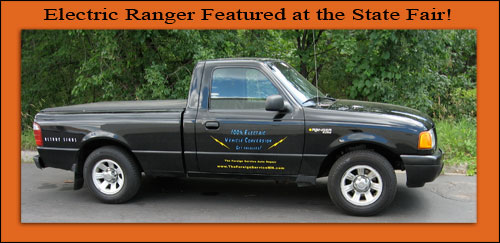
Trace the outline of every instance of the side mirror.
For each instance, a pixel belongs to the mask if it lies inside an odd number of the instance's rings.
[[[268,111],[286,111],[288,110],[286,106],[285,107],[284,98],[280,95],[271,95],[266,98],[265,109]]]

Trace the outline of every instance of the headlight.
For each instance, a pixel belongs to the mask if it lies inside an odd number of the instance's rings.
[[[418,149],[432,149],[435,145],[435,135],[433,129],[430,129],[432,130],[421,132],[419,135]]]

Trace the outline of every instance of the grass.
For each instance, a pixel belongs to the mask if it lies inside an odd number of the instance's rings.
[[[30,129],[26,129],[21,132],[21,150],[36,150],[37,147],[36,144],[33,132],[34,131]]]
[[[437,134],[438,138],[438,146],[445,152],[444,163],[448,165],[467,164],[467,175],[474,175],[477,173],[476,152],[476,118],[471,119],[453,120],[440,120],[436,121]],[[36,150],[36,145],[32,129],[21,131],[21,150]]]
[[[444,163],[449,165],[466,164],[467,166],[467,175],[474,175],[477,173],[476,150],[476,118],[471,119],[451,120],[444,120],[436,121],[436,125],[438,141],[438,146],[445,152]]]

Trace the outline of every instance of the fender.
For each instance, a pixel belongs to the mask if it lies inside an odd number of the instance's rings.
[[[335,158],[339,156],[341,151],[349,147],[364,144],[373,145],[385,150],[391,154],[398,155],[395,144],[381,135],[365,132],[351,132],[332,141],[326,146],[325,151],[327,153],[322,156],[310,156],[309,154],[305,154],[301,167],[300,174],[308,176],[320,177],[325,175],[324,172],[330,170],[330,168],[336,160]]]
[[[392,152],[397,154],[397,148],[395,144],[391,141],[379,135],[371,133],[359,132],[355,133],[351,133],[344,136],[340,137],[332,142],[327,148],[328,154],[330,154],[339,148],[346,146],[350,144],[361,143],[367,143],[379,145],[391,151]]]
[[[116,141],[120,143],[122,145],[130,149],[130,147],[128,143],[122,136],[106,131],[101,130],[97,130],[91,132],[87,134],[82,138],[81,143],[80,150],[84,147],[89,143],[95,140],[100,139],[104,139]]]
[[[77,155],[78,161],[76,162],[80,162],[82,152],[87,152],[85,148],[91,143],[94,141],[99,140],[104,140],[119,144],[120,145],[129,150],[131,150],[131,149],[127,141],[121,136],[107,131],[100,130],[96,130],[87,134],[82,138],[79,149]],[[76,166],[79,167],[81,166]]]

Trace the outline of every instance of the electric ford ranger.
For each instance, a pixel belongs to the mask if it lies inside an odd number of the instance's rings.
[[[355,215],[375,215],[390,205],[396,193],[396,170],[406,170],[406,186],[420,187],[436,178],[442,170],[442,151],[437,148],[436,129],[431,119],[419,111],[400,106],[378,103],[336,99],[326,96],[289,65],[281,60],[256,58],[201,60],[194,68],[187,100],[127,101],[91,103],[43,109],[36,115],[33,126],[39,155],[33,157],[37,168],[51,167],[74,171],[74,189],[80,189],[85,185],[101,201],[107,203],[123,203],[135,196],[140,189],[142,173],[156,177],[210,177],[248,179],[264,179],[296,182],[298,186],[314,185],[317,178],[328,176],[327,188],[333,203],[344,212]]]

